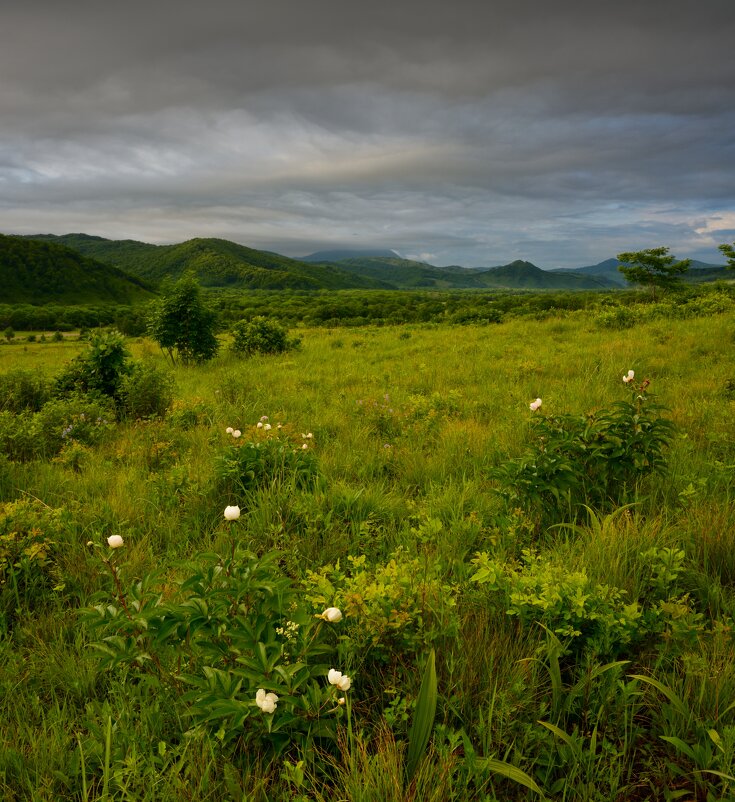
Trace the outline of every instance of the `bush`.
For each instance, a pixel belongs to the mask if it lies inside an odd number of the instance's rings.
[[[524,625],[542,624],[563,640],[567,640],[575,651],[585,647],[597,656],[615,656],[642,633],[641,612],[637,601],[629,602],[625,597],[625,591],[606,585],[593,583],[584,570],[572,571],[567,564],[544,559],[532,551],[523,549],[523,563],[518,567],[494,560],[485,552],[477,554],[473,562],[477,569],[471,579],[497,595],[498,607],[509,615],[517,617]]]
[[[36,372],[19,369],[0,375],[0,410],[15,413],[26,411],[37,412],[51,398],[51,389],[49,383]]]
[[[637,312],[631,307],[616,306],[604,310],[597,316],[596,321],[601,327],[610,329],[621,330],[631,328],[637,323]]]
[[[95,445],[101,441],[110,430],[115,417],[114,409],[104,399],[97,399],[81,394],[75,394],[63,399],[50,400],[33,418],[32,424],[34,436],[35,452],[37,456],[49,457],[58,454],[67,443],[76,442],[89,446]]]
[[[300,338],[289,338],[287,330],[278,323],[263,317],[256,317],[249,321],[239,321],[232,330],[233,342],[231,347],[232,351],[240,355],[249,356],[256,354],[271,354],[282,353],[298,347],[301,342]]]
[[[0,452],[9,460],[13,462],[24,462],[32,459],[40,454],[39,445],[36,435],[36,428],[34,424],[34,417],[32,413],[26,412],[16,415],[7,411],[0,411]]]
[[[384,663],[392,659],[414,662],[416,656],[448,639],[456,638],[459,625],[456,603],[458,588],[442,580],[443,569],[439,561],[411,556],[404,548],[398,548],[384,565],[368,565],[365,556],[347,558],[348,568],[342,569],[339,563],[325,566],[317,571],[307,571],[307,578],[304,582],[305,597],[316,609],[334,604],[343,610],[345,617],[344,646],[356,655],[370,651],[374,658]]]
[[[102,667],[126,666],[126,673],[147,674],[146,685],[159,690],[168,689],[179,708],[179,718],[191,722],[191,733],[199,729],[210,730],[223,745],[246,750],[269,749],[279,754],[293,746],[309,751],[317,740],[323,744],[336,739],[337,720],[344,715],[343,696],[351,681],[340,675],[347,687],[336,686],[328,667],[338,665],[336,624],[305,608],[301,592],[277,565],[280,555],[273,553],[260,557],[233,547],[231,556],[200,555],[195,564],[184,567],[185,579],[174,589],[167,580],[165,597],[155,574],[133,581],[125,591],[116,553],[104,559],[112,573],[113,594],[99,594],[98,603],[83,612],[83,620],[94,633]]]
[[[76,357],[56,379],[56,393],[62,396],[77,392],[94,393],[118,400],[120,387],[123,378],[130,370],[129,358],[130,354],[126,347],[123,335],[114,331],[94,333],[90,338],[88,350]]]
[[[646,390],[649,382],[636,385],[631,381],[632,400],[628,402],[615,402],[612,407],[583,415],[535,416],[531,422],[532,443],[526,455],[511,461],[493,473],[500,482],[500,491],[511,507],[536,510],[541,516],[542,522],[548,524],[574,519],[584,504],[599,510],[625,503],[634,497],[639,481],[648,475],[664,473],[666,466],[664,453],[674,434],[674,422],[662,416],[662,407],[650,403]]]
[[[38,501],[24,499],[11,503],[0,504],[0,631],[9,631],[19,615],[38,608],[52,596],[54,591],[63,587],[55,556],[55,538],[61,527],[61,512],[50,508]]]
[[[122,417],[133,419],[163,418],[172,406],[174,394],[174,383],[173,378],[169,373],[159,370],[154,364],[143,362],[134,362],[121,380],[118,392],[120,413]]]
[[[234,440],[217,460],[215,470],[218,489],[231,500],[254,490],[276,485],[290,484],[302,488],[312,486],[319,476],[318,462],[311,448],[312,440],[300,445],[291,440],[284,432],[271,430],[264,432],[260,429],[263,434],[260,440],[245,442]],[[310,446],[303,449],[304,444]]]

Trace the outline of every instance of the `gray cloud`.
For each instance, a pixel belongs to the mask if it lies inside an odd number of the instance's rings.
[[[6,12],[0,40],[0,227],[21,233],[78,231],[161,242],[216,235],[294,255],[332,245],[393,247],[406,254],[433,253],[436,263],[495,264],[519,256],[550,267],[600,260],[619,250],[665,244],[699,258],[718,259],[716,244],[735,237],[735,64],[729,39],[735,12],[732,2],[675,0],[607,4],[473,1],[351,4],[317,0],[309,2],[174,2],[107,4],[78,0],[64,4],[31,0]]]

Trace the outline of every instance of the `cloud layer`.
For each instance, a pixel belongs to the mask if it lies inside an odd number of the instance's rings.
[[[716,244],[735,239],[735,63],[728,38],[735,22],[734,4],[711,0],[697,8],[688,0],[596,4],[576,2],[417,2],[360,4],[328,2],[173,2],[108,4],[78,0],[69,4],[29,1],[6,13],[0,40],[0,229],[20,233],[79,231],[163,243],[198,236],[218,236],[296,256],[328,246],[391,247],[408,256],[429,255],[436,264],[492,265],[523,257],[543,266],[579,266],[626,250],[667,245],[679,254],[719,261]]]

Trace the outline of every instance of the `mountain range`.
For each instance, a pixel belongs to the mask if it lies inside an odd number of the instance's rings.
[[[204,287],[261,290],[422,289],[612,290],[626,285],[615,258],[576,269],[543,270],[529,262],[520,260],[501,266],[467,268],[459,266],[438,267],[422,262],[402,258],[390,249],[320,251],[299,259],[253,249],[223,239],[197,238],[173,245],[156,245],[130,240],[112,240],[80,233],[63,235],[0,236],[0,303],[44,303],[52,300],[64,303],[118,302],[124,304],[149,297],[164,279],[175,279],[192,270]],[[686,281],[699,281],[725,277],[724,267],[693,262]]]

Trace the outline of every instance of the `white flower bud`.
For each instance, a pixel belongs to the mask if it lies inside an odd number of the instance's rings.
[[[226,520],[231,521],[237,520],[240,516],[240,510],[239,506],[227,506],[224,511],[224,516]]]
[[[122,537],[119,535],[113,535],[108,537],[107,541],[110,548],[115,549],[122,547],[124,542]]]

